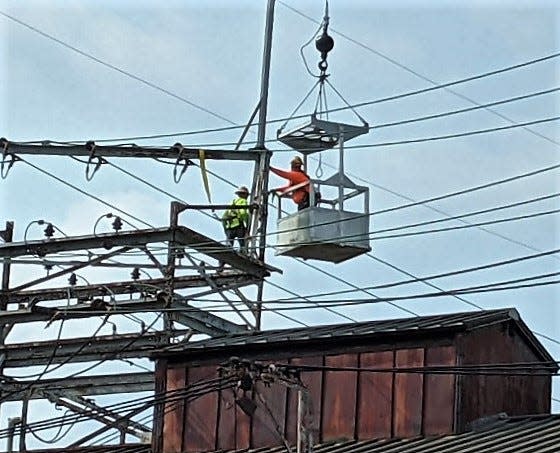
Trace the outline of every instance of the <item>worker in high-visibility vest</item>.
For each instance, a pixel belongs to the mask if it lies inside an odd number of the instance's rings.
[[[295,156],[290,163],[291,167],[291,171],[285,171],[271,166],[270,170],[277,175],[289,180],[289,185],[274,190],[276,190],[282,193],[288,191],[292,187],[307,182],[308,184],[294,190],[291,196],[292,200],[298,205],[298,210],[302,210],[310,206],[310,195],[309,197],[310,190],[309,177],[302,168],[303,166],[303,161],[299,156]]]
[[[234,193],[238,196],[233,200],[231,204],[240,208],[234,209],[229,209],[225,211],[222,217],[222,221],[227,239],[230,244],[233,248],[236,237],[240,245],[241,251],[245,251],[246,247],[246,237],[249,220],[249,213],[248,202],[249,192],[246,186],[242,186]]]

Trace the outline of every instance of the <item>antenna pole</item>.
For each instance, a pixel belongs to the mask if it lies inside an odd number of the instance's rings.
[[[256,197],[260,203],[260,208],[257,215],[260,235],[259,240],[259,249],[258,258],[264,263],[265,258],[266,246],[267,206],[268,202],[268,178],[270,162],[270,153],[266,151],[265,141],[269,82],[273,27],[275,0],[268,0],[265,30],[265,36],[261,77],[261,93],[259,105],[259,113],[258,132],[256,149],[264,151],[259,156],[257,179],[258,178]],[[257,305],[255,309],[256,330],[260,330],[261,326],[262,302],[264,287],[264,281],[261,281],[258,286],[257,297]]]
[[[262,67],[261,78],[261,90],[259,114],[258,132],[256,148],[259,149],[264,149],[267,114],[268,92],[271,54],[274,13],[275,0],[268,0],[266,21],[265,30],[265,36]]]

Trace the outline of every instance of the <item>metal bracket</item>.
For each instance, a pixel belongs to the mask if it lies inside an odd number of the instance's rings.
[[[85,175],[87,181],[91,181],[95,174],[102,164],[106,163],[106,160],[101,157],[96,155],[95,152],[96,144],[92,141],[88,141],[85,145],[86,149],[90,152],[86,166],[86,171]],[[90,175],[90,165],[94,165],[93,170]],[[93,163],[95,159],[95,164]]]
[[[175,143],[171,149],[178,153],[174,167],[173,172],[174,182],[179,183],[184,173],[185,173],[189,166],[193,165],[193,162],[189,159],[183,156],[183,153],[185,149],[181,143]],[[178,175],[178,168],[182,162],[182,167],[180,172]]]
[[[0,175],[2,179],[6,179],[10,170],[16,161],[21,160],[14,154],[8,151],[9,144],[8,140],[2,137],[0,140],[0,145],[2,148],[2,160],[0,164]]]

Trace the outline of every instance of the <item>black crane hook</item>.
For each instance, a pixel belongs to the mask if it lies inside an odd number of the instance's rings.
[[[315,48],[319,51],[321,55],[321,59],[318,66],[321,71],[323,76],[328,67],[327,58],[329,53],[334,47],[334,40],[328,33],[329,19],[328,4],[327,0],[325,7],[325,15],[323,21],[323,31],[321,35],[315,40]]]

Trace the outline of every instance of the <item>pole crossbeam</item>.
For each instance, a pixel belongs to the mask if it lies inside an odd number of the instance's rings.
[[[20,242],[14,242],[0,245],[0,258],[11,258],[29,255],[37,255],[42,257],[53,253],[94,249],[105,249],[109,250],[114,247],[143,247],[151,243],[157,243],[172,242],[179,245],[186,246],[192,249],[247,273],[261,277],[267,277],[271,271],[282,272],[278,269],[265,265],[260,261],[238,252],[232,248],[186,227],[182,226],[150,229],[92,235]]]
[[[56,343],[52,341],[33,342],[4,345],[0,348],[0,355],[5,355],[4,368],[12,368],[34,366],[43,366],[49,364],[84,362],[106,360],[117,360],[123,358],[140,358],[147,357],[155,350],[168,344],[168,339],[186,334],[187,330],[178,330],[170,332],[145,332],[141,335],[135,334],[107,335],[107,336],[75,338],[60,340]],[[53,346],[56,346],[56,353],[53,357]]]
[[[43,144],[22,144],[7,141],[7,149],[10,154],[17,155],[69,156],[112,158],[131,158],[170,159],[175,160],[182,159],[199,160],[201,148],[186,148],[177,146],[169,147],[144,147],[135,145],[127,146],[115,146],[95,145],[92,150],[92,145],[66,145],[54,144],[47,142]],[[259,152],[252,150],[231,150],[203,149],[205,159],[236,161],[256,161],[259,157]]]
[[[7,293],[6,298],[8,304],[20,304],[32,301],[66,300],[69,296],[81,300],[90,300],[95,297],[99,297],[115,295],[154,292],[157,287],[163,288],[166,282],[166,278],[156,278],[152,279],[144,279],[116,282],[109,282],[80,286],[74,286],[12,292]],[[227,286],[234,284],[255,284],[255,277],[232,270],[218,274],[214,274],[209,277],[218,287]],[[198,288],[208,286],[207,280],[199,275],[175,276],[174,288],[179,289]]]

